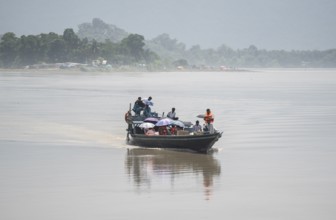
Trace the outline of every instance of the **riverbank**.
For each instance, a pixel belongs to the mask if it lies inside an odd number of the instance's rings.
[[[212,67],[208,66],[200,67],[182,67],[159,69],[154,69],[149,67],[143,66],[129,66],[125,65],[123,66],[113,67],[109,65],[103,66],[94,66],[82,64],[77,64],[73,63],[72,65],[68,64],[69,65],[57,64],[45,64],[28,66],[24,68],[7,68],[9,69],[0,68],[1,72],[32,72],[43,72],[47,71],[62,72],[67,72],[71,73],[76,72],[132,72],[248,72],[253,71],[249,68],[219,67]]]

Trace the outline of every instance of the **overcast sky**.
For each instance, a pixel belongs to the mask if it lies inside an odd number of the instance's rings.
[[[76,32],[80,23],[91,22],[93,18],[100,18],[106,23],[115,25],[129,32],[143,35],[147,39],[151,39],[162,33],[166,33],[189,47],[197,44],[204,48],[216,48],[223,44],[235,49],[248,47],[253,44],[259,49],[312,50],[316,49],[321,50],[336,48],[336,0],[89,0],[0,0],[0,34],[13,31],[17,36],[53,32],[61,34],[65,28],[73,28]]]

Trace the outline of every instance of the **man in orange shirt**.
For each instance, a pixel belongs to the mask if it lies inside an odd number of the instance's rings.
[[[214,121],[214,116],[209,108],[208,110],[207,108],[206,113],[204,117],[204,120],[207,128],[210,134],[214,133],[213,123]]]

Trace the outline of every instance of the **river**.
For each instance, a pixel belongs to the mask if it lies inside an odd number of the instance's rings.
[[[13,220],[29,219],[42,220],[140,219],[202,219],[259,220],[280,219],[311,220],[315,219],[332,220],[336,215],[336,146],[336,69],[257,69],[249,72],[177,72],[89,73],[69,71],[0,70],[0,219]],[[186,121],[195,122],[197,114],[204,114],[209,107],[214,112],[216,129],[223,131],[223,136],[214,146],[212,152],[207,155],[167,150],[137,148],[126,144],[126,125],[123,115],[139,96],[145,98],[152,95],[154,104],[152,109],[161,115],[176,107],[177,116]]]

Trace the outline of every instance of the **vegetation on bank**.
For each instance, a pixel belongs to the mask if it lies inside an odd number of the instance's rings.
[[[171,39],[168,34],[163,34],[151,40],[146,41],[142,35],[136,34],[129,34],[125,31],[113,25],[106,24],[99,19],[95,18],[91,23],[84,23],[80,25],[77,33],[72,29],[66,29],[62,35],[52,33],[17,37],[14,33],[9,32],[2,35],[0,42],[0,68],[20,68],[45,63],[50,64],[71,62],[92,65],[92,61],[104,61],[113,68],[138,68],[150,70],[167,70],[179,68],[183,69],[202,70],[217,70],[236,67],[242,68],[253,67],[299,67],[322,68],[332,68],[336,67],[336,49],[332,49],[323,51],[308,51],[260,50],[253,45],[248,48],[235,50],[223,45],[216,49],[203,49],[199,46],[195,45],[188,49],[185,44],[179,42],[175,39]]]
[[[54,33],[35,35],[22,36],[18,38],[14,33],[7,33],[2,36],[0,44],[0,66],[4,68],[14,68],[23,67],[39,63],[63,63],[67,62],[84,63],[89,63],[102,57],[108,60],[109,63],[113,65],[131,65],[137,63],[155,63],[155,60],[159,59],[157,55],[147,49],[144,49],[144,37],[136,34],[131,34],[118,43],[114,43],[107,39],[104,43],[93,40],[89,41],[87,38],[83,39],[79,38],[72,29],[66,29],[62,36]]]

